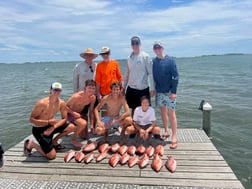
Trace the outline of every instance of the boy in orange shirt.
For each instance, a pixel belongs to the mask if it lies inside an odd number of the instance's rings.
[[[119,64],[116,60],[110,59],[110,49],[107,47],[103,47],[101,50],[100,54],[104,60],[99,63],[98,64],[96,68],[96,77],[95,77],[97,88],[97,94],[98,100],[101,100],[102,97],[106,95],[111,93],[111,91],[110,86],[112,82],[116,82],[117,81],[122,82],[122,76],[120,70]]]

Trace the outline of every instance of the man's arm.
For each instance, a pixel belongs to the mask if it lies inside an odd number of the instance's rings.
[[[74,115],[74,116],[76,119],[81,117],[81,115],[77,112],[74,111],[70,108],[72,107],[75,100],[74,101],[75,97],[75,94],[73,94],[67,102],[66,105],[66,109],[67,113],[69,113],[73,115]]]
[[[100,125],[101,121],[99,114],[100,109],[103,107],[107,100],[107,96],[105,96],[105,97],[101,99],[101,101],[96,107],[94,110],[95,115],[97,122],[98,125]]]
[[[151,58],[151,57],[148,56],[146,62],[147,60],[146,65],[146,67],[149,80],[150,90],[150,96],[153,97],[154,95],[154,89],[155,91],[154,86],[153,71],[153,62]]]
[[[121,96],[121,100],[124,108],[124,113],[119,116],[118,121],[119,122],[123,121],[126,117],[130,116],[130,110],[128,105],[124,96]]]

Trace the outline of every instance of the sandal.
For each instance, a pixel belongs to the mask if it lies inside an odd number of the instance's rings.
[[[170,134],[165,134],[161,136],[160,139],[164,141],[165,140],[170,137]]]
[[[66,148],[66,147],[60,144],[55,144],[57,145],[53,145],[54,149],[57,150],[61,150]]]
[[[170,147],[170,149],[176,149],[177,147],[178,142],[177,141],[175,142],[171,142]]]
[[[31,155],[31,149],[28,149],[27,147],[30,141],[28,138],[24,143],[23,153],[26,157],[27,156]]]

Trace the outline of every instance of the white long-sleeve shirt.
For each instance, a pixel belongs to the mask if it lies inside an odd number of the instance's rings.
[[[154,90],[154,83],[152,69],[153,63],[151,58],[146,52],[142,51],[138,54],[131,54],[127,62],[127,66],[126,71],[124,77],[124,87],[125,89],[127,85],[131,87],[132,88],[140,90],[147,89],[145,88],[150,87],[150,90]]]
[[[92,69],[88,67],[90,66],[85,62],[82,62],[78,64],[74,67],[73,74],[73,92],[77,92],[84,89],[85,85],[85,81],[90,79],[94,79],[95,77],[96,64],[94,63],[92,63]],[[93,69],[93,73],[92,71]]]

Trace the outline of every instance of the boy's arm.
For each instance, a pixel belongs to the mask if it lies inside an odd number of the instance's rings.
[[[107,100],[107,99],[106,95],[105,97],[101,99],[101,101],[96,107],[94,110],[95,117],[97,121],[98,126],[101,122],[101,120],[99,114],[100,109],[103,107]]]
[[[126,117],[130,116],[130,110],[128,105],[124,96],[121,96],[122,103],[124,108],[124,113],[120,115],[117,121],[120,122],[126,118]]]

